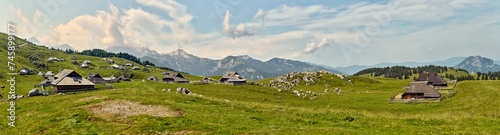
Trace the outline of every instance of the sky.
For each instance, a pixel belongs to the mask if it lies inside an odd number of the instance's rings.
[[[372,0],[368,1],[352,0],[348,1],[340,0],[218,0],[111,0],[43,0],[37,1],[19,0],[17,1],[0,1],[4,15],[0,15],[0,31],[6,33],[8,22],[15,23],[17,36],[32,40],[36,39],[40,44],[48,46],[67,44],[78,50],[97,48],[105,49],[114,46],[124,46],[136,48],[148,48],[161,53],[167,53],[180,49],[197,56],[215,59],[220,59],[230,55],[248,55],[254,58],[265,61],[275,57],[305,61],[334,67],[356,65],[372,65],[384,62],[428,62],[445,60],[452,57],[480,55],[500,61],[500,0]]]

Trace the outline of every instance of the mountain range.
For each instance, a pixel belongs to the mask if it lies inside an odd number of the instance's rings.
[[[349,75],[356,73],[364,69],[378,67],[387,67],[398,66],[415,67],[427,65],[434,65],[461,68],[471,72],[479,72],[500,71],[499,65],[494,63],[500,63],[500,62],[479,56],[463,57],[453,57],[443,61],[425,62],[414,62],[392,63],[382,63],[370,66],[361,65],[357,65],[345,67],[334,67],[299,61],[280,58],[276,58],[266,61],[257,60],[247,55],[233,56],[228,56],[219,60],[199,57],[188,53],[181,49],[176,50],[170,53],[165,53],[161,54],[153,50],[146,48],[135,49],[130,47],[117,46],[106,49],[106,50],[112,52],[125,52],[156,64],[157,65],[171,68],[175,70],[196,75],[209,76],[215,76],[220,75],[228,71],[237,71],[244,77],[250,79],[260,79],[273,77],[292,72],[310,71],[321,70],[325,70],[336,73],[343,73]]]
[[[126,47],[120,47],[111,47],[105,50],[112,52],[125,52],[141,58],[141,60],[149,61],[159,66],[168,67],[175,70],[201,76],[218,76],[223,74],[228,71],[237,71],[244,78],[256,80],[275,77],[292,72],[312,71],[321,70],[325,70],[336,73],[341,73],[341,72],[320,66],[299,61],[280,58],[276,58],[266,61],[257,60],[247,55],[232,56],[228,56],[218,60],[203,58],[190,54],[181,49],[168,53],[161,54],[147,48],[141,48],[137,49]]]
[[[372,68],[389,67],[398,66],[415,67],[428,65],[432,65],[452,67],[466,70],[469,72],[495,72],[500,71],[500,61],[495,61],[491,59],[479,56],[471,56],[469,57],[454,57],[443,61],[429,62],[414,62],[392,63],[382,63],[370,66],[358,65],[351,66],[345,67],[336,67],[336,68],[325,66],[327,68],[336,70],[346,74],[351,75],[360,71],[364,69]]]
[[[67,44],[63,44],[59,45],[53,45],[48,47],[52,47],[57,49],[66,50],[68,49],[71,50],[76,50],[73,47]],[[41,43],[37,38],[33,37],[26,39],[28,41],[36,45],[41,45]]]
[[[356,65],[345,67],[328,67],[326,68],[333,69],[334,69],[346,74],[351,75],[352,75],[362,70],[369,68],[374,68],[387,67],[398,66],[415,67],[427,65],[435,65],[442,66],[453,67],[457,65],[466,59],[468,57],[454,57],[443,61],[427,62],[413,62],[393,63],[381,63],[374,65],[370,66],[362,65]]]

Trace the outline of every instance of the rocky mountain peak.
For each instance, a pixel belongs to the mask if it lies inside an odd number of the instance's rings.
[[[470,72],[483,72],[498,71],[500,70],[500,66],[496,64],[495,63],[492,59],[487,58],[479,56],[471,56],[465,59],[465,60],[456,66],[454,67],[464,69]]]
[[[483,57],[479,56],[472,56],[470,57],[465,60],[467,65],[468,64],[469,64],[474,67],[489,67],[493,66],[494,62],[494,61],[488,58]]]
[[[182,49],[178,49],[170,53],[167,54],[173,56],[178,56],[189,59],[190,58],[193,56]]]

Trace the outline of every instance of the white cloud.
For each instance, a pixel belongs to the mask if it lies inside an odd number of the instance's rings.
[[[138,3],[143,5],[148,6],[156,7],[163,10],[167,12],[169,17],[173,19],[173,21],[166,21],[167,23],[166,24],[170,29],[172,33],[175,33],[175,38],[178,42],[180,44],[184,43],[195,37],[195,32],[194,28],[191,23],[193,16],[187,12],[187,7],[173,0],[162,1],[158,0],[137,0]]]
[[[36,33],[38,29],[30,21],[27,17],[26,18],[22,10],[23,9],[17,9],[15,12],[17,17],[20,21],[18,23],[16,27],[16,35],[22,37],[33,37],[34,33]],[[15,10],[13,8],[11,12]]]
[[[254,15],[254,19],[259,19],[263,21],[264,21],[265,17],[265,13],[266,14],[264,10],[262,9],[258,9],[257,13]]]
[[[248,24],[240,23],[236,26],[231,26],[230,22],[231,18],[231,13],[228,11],[227,10],[224,19],[222,23],[223,29],[223,33],[227,34],[233,38],[237,38],[245,36],[252,36],[258,33],[259,33],[261,27],[250,26],[246,25]]]
[[[44,19],[42,17],[42,13],[37,9],[35,10],[34,21],[36,22],[40,22],[45,21],[41,19]]]
[[[331,39],[325,37],[318,43],[312,42],[307,44],[305,50],[304,48],[304,53],[307,54],[311,54],[315,53],[318,49],[321,49],[326,47],[329,46],[335,42],[333,41],[335,40]]]
[[[98,10],[95,15],[81,15],[74,18],[67,23],[56,26],[46,37],[41,38],[43,43],[50,44],[70,44],[78,50],[93,48],[106,48],[112,46],[127,46],[137,48],[147,47],[153,49],[160,50],[157,52],[165,52],[164,48],[173,46],[180,47],[184,46],[191,42],[213,37],[213,34],[197,34],[191,23],[193,17],[187,11],[187,7],[173,0],[163,1],[156,0],[152,1],[138,0],[139,4],[149,7],[154,7],[166,11],[167,20],[160,15],[151,13],[139,8],[132,8],[121,11],[111,3],[107,11]]]
[[[320,5],[315,5],[304,7],[296,6],[292,6],[282,5],[277,8],[267,11],[267,18],[271,20],[288,20],[290,19],[295,20],[304,18],[309,17],[314,14],[319,13],[326,10],[324,6]]]
[[[168,0],[164,1],[156,0],[137,0],[138,3],[146,6],[150,6],[159,8],[163,10],[167,11],[169,17],[170,17],[176,21],[176,22],[181,23],[184,25],[189,26],[191,21],[193,18],[193,16],[188,13],[187,12],[187,8],[186,6],[179,3],[174,0]]]
[[[200,56],[212,58],[220,58],[230,55],[241,55],[246,54],[263,60],[275,57],[294,58],[314,62],[336,61],[344,64],[348,62],[346,56],[356,62],[347,64],[361,64],[405,60],[397,55],[419,56],[432,50],[433,54],[428,57],[442,55],[462,55],[468,52],[456,49],[470,50],[472,44],[477,44],[493,46],[499,23],[498,10],[485,12],[481,12],[485,6],[485,1],[459,0],[449,0],[435,1],[431,0],[415,1],[395,1],[370,3],[366,2],[331,8],[330,5],[315,5],[297,6],[283,5],[277,6],[273,9],[258,9],[255,14],[247,15],[252,20],[244,22],[239,21],[244,19],[232,17],[231,12],[227,11],[222,22],[215,20],[220,26],[219,31],[206,34],[199,34],[192,25],[193,16],[187,12],[188,7],[173,0],[159,1],[136,0],[142,8],[128,8],[119,10],[112,5],[105,11],[98,11],[94,14],[76,16],[67,23],[54,26],[46,38],[37,38],[43,42],[53,42],[54,45],[68,43],[77,49],[104,48],[115,45],[137,47],[146,47],[156,50],[161,53],[170,51],[181,47],[189,52]],[[390,15],[390,20],[381,27],[379,33],[368,36],[370,42],[365,46],[356,45],[354,41],[360,33],[365,33],[366,24],[372,22],[379,23],[378,17],[386,17],[388,11]],[[362,51],[351,56],[343,55],[340,45],[352,46]],[[13,9],[19,19],[28,21],[21,11]],[[445,54],[440,47],[431,48],[446,45],[454,45],[445,49],[454,51]],[[159,12],[152,13],[150,8],[157,8]],[[35,19],[44,19],[39,15],[35,12]],[[206,50],[215,50],[216,53],[206,53]],[[424,60],[428,58],[414,58],[416,60]],[[230,38],[245,37],[235,40]],[[335,46],[331,45],[335,38]],[[492,48],[485,51],[496,50]],[[342,65],[337,63],[332,66]]]
[[[19,19],[23,22],[27,22],[28,20],[26,17],[25,18],[21,9],[18,9],[16,13],[18,14],[16,14]]]
[[[120,44],[124,44],[124,38],[122,34],[122,23],[120,20],[120,12],[114,5],[110,5],[109,8],[110,12],[102,11],[97,11],[95,16],[88,15],[84,15],[78,16],[69,21],[68,23],[59,25],[53,28],[53,30],[45,37],[41,39],[42,43],[50,45],[68,44],[74,47],[75,49],[80,50],[91,48],[106,48],[104,47]]]
[[[303,48],[302,45],[307,43],[306,40],[312,38],[310,32],[304,31],[291,31],[283,33],[270,35],[256,35],[251,37],[245,38],[241,38],[237,40],[230,38],[224,37],[211,40],[208,40],[204,42],[192,43],[196,45],[190,46],[186,46],[185,50],[198,56],[217,59],[220,59],[228,55],[250,55],[250,56],[258,59],[263,60],[269,59],[274,57],[291,58],[297,58],[302,53],[302,49],[297,48]],[[206,53],[206,50],[217,50],[213,53]],[[288,49],[293,48],[295,49]]]
[[[9,7],[9,11],[14,11],[13,5],[11,4],[9,4],[8,9]]]

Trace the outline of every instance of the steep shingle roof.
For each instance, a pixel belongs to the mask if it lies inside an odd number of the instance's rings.
[[[415,81],[427,81],[431,84],[436,86],[437,85],[447,85],[447,83],[439,76],[435,73],[424,72],[424,73],[419,74],[419,78]]]
[[[82,77],[61,77],[63,78],[56,79],[56,80],[52,82],[52,85],[95,85],[95,84],[88,80]]]
[[[52,81],[51,85],[95,85],[95,84],[84,78],[73,70],[64,69],[64,70],[59,73],[56,75],[55,76],[56,80]]]
[[[72,73],[73,72],[75,72],[73,70],[65,69],[63,70],[57,74],[56,73],[55,78],[60,78],[68,75]]]
[[[427,84],[429,83],[426,81],[419,81],[417,82],[411,82],[410,84],[410,88],[405,92],[408,93],[423,93],[425,98],[438,98],[440,97],[440,93],[435,90],[432,86],[428,86]]]
[[[169,78],[174,80],[174,82],[185,82],[190,80],[187,79],[181,74],[177,72],[168,72],[168,74],[166,74],[165,78]]]
[[[221,79],[221,80],[226,79],[228,79],[229,82],[240,81],[246,81],[246,79],[245,79],[240,76],[239,75],[237,72],[233,71],[228,71],[230,72],[225,73]]]

